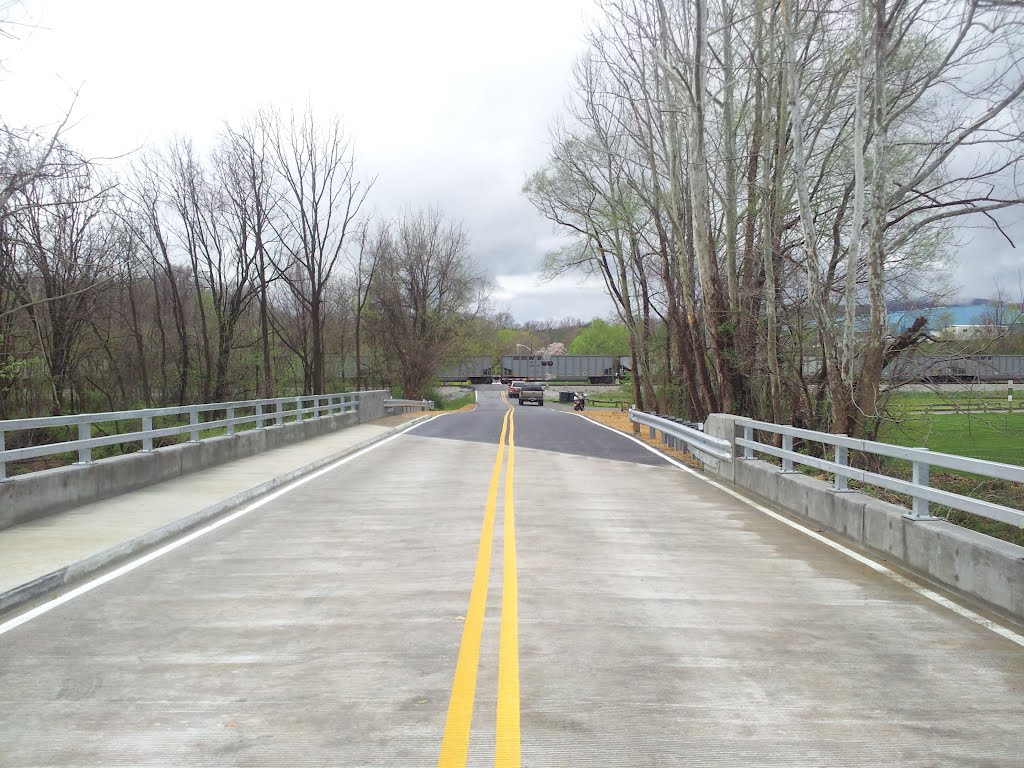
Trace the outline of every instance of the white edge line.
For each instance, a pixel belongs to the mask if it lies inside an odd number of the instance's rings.
[[[437,417],[433,416],[407,428],[298,479],[234,512],[182,537],[39,605],[7,621],[0,624],[0,636],[66,603],[177,549],[206,534],[240,518],[299,487],[330,472],[395,439]]]
[[[1019,645],[1024,647],[1024,636],[984,617],[967,608],[952,601],[938,593],[907,578],[885,566],[788,518],[773,511],[744,495],[698,472],[656,449],[640,439],[580,414],[572,414],[633,441],[677,467],[778,521],[822,543],[910,589],[925,598],[932,601],[977,624]]]

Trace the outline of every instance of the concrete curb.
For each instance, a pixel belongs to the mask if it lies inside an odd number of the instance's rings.
[[[400,433],[433,416],[422,416],[409,422],[269,480],[192,514],[161,526],[76,562],[63,567],[23,584],[0,593],[0,616],[61,588],[82,580],[123,560],[184,533],[200,524],[227,513],[242,505],[340,459]]]

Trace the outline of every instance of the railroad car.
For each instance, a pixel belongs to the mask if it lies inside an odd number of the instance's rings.
[[[883,370],[883,379],[902,382],[955,383],[1004,383],[1009,380],[1024,381],[1024,355],[987,355],[941,356],[915,355],[895,360]]]

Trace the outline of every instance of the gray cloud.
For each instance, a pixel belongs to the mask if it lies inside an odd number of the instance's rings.
[[[989,227],[961,230],[962,246],[954,250],[958,265],[954,278],[961,287],[960,296],[964,298],[991,298],[1000,290],[1004,292],[1006,299],[1018,302],[1024,300],[1024,215],[1002,216],[1001,223],[1014,245],[993,228]]]

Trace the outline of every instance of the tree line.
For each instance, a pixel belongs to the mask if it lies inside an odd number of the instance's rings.
[[[637,405],[699,418],[713,411],[741,413],[771,421],[873,436],[884,406],[880,385],[883,367],[928,339],[923,317],[896,335],[887,327],[887,302],[951,291],[948,276],[965,225],[1000,227],[1000,215],[1023,202],[1018,178],[1024,168],[1022,7],[1017,3],[955,0],[601,0],[602,18],[588,36],[588,50],[575,69],[571,102],[554,124],[548,161],[529,178],[523,190],[535,207],[569,236],[567,245],[547,257],[548,274],[579,271],[600,275],[629,334]]]
[[[435,208],[410,208],[390,219],[371,216],[368,202],[374,179],[359,172],[350,139],[338,119],[266,109],[237,125],[227,125],[206,149],[184,136],[140,152],[116,172],[87,158],[68,143],[66,122],[47,133],[0,124],[0,418],[315,393],[393,385],[415,398],[427,390],[435,371],[469,345],[486,316],[489,286],[472,255],[463,227]]]

